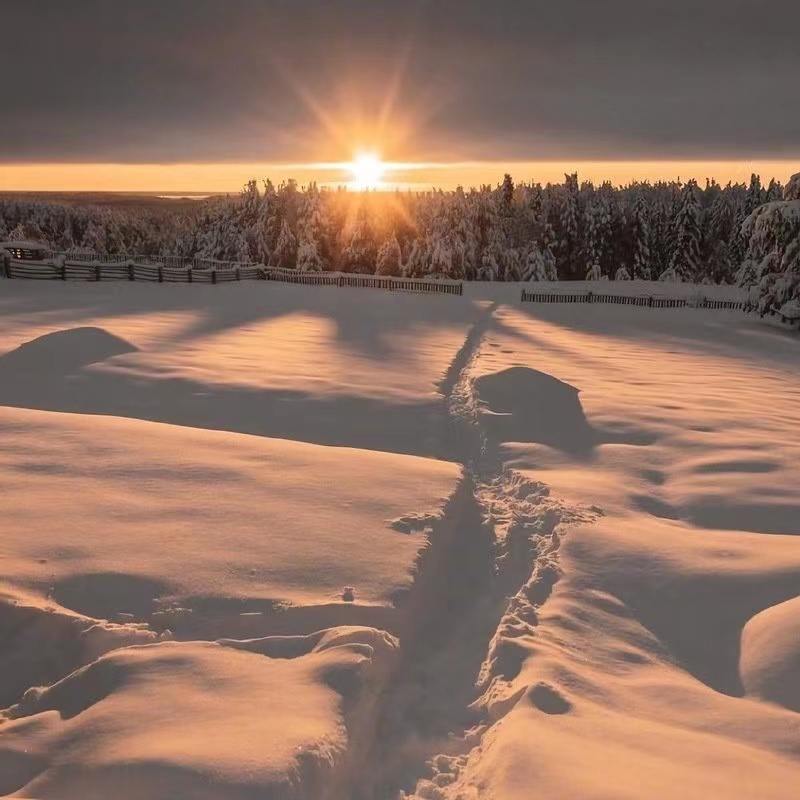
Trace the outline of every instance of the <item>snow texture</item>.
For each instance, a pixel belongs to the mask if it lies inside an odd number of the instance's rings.
[[[797,730],[800,623],[800,537],[798,336],[738,312],[576,304],[519,304],[519,283],[472,284],[462,297],[421,297],[269,284],[145,286],[8,281],[0,299],[0,707],[0,795],[67,800],[110,794],[126,798],[322,798],[326,800],[517,800],[536,795],[567,800],[701,798],[792,800],[800,771]],[[741,289],[617,280],[615,291],[741,298]],[[605,252],[603,201],[595,197],[593,247]],[[570,182],[562,211],[566,226],[581,190]],[[508,181],[498,197],[499,211],[512,209],[516,190]],[[527,264],[498,258],[486,255],[492,270]],[[382,258],[394,270],[396,249],[390,240]],[[579,292],[608,283],[568,284]],[[575,252],[575,276],[586,270]]]

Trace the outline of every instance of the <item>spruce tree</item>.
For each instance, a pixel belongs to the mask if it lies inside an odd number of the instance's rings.
[[[637,198],[633,219],[634,230],[633,235],[634,244],[633,263],[633,279],[652,280],[651,254],[650,245],[651,237],[647,206],[644,195],[640,193]]]
[[[559,261],[566,278],[578,278],[581,273],[581,253],[579,220],[578,179],[577,174],[566,175],[560,204],[559,225],[559,238],[557,252]]]
[[[399,277],[402,273],[402,254],[400,246],[395,233],[394,233],[382,244],[377,256],[376,271],[378,275]]]
[[[692,179],[685,184],[681,196],[681,204],[674,225],[674,246],[669,269],[682,281],[691,281],[701,278],[701,213],[700,196],[696,181]]]
[[[297,241],[289,226],[288,222],[285,218],[282,222],[280,231],[273,255],[273,265],[278,267],[287,268],[292,268],[296,267],[297,261]]]
[[[745,209],[746,215],[750,215],[753,211],[764,203],[764,194],[759,174],[751,174],[750,184],[747,191]]]
[[[741,278],[746,283],[755,287],[757,296],[757,307],[761,314],[788,314],[787,307],[800,314],[800,172],[791,178],[784,191],[784,200],[770,202],[756,209],[745,221],[743,231],[748,240],[748,251]]]

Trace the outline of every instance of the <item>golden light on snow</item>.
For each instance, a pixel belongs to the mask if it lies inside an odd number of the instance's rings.
[[[348,168],[353,178],[351,184],[352,188],[360,190],[375,189],[381,186],[383,176],[386,170],[386,166],[376,153],[364,152],[356,156]]]

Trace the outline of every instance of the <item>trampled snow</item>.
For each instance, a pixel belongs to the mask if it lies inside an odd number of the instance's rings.
[[[408,796],[449,800],[548,798],[794,798],[800,769],[797,642],[800,622],[800,444],[798,439],[800,339],[737,311],[518,303],[519,285],[469,286],[464,298],[399,296],[372,291],[250,284],[219,287],[6,283],[0,301],[0,680],[0,795],[42,798],[276,797],[370,800]],[[627,293],[692,293],[703,288],[619,282]]]

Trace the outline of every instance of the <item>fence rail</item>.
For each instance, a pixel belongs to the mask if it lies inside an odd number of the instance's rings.
[[[744,301],[719,300],[703,298],[696,300],[689,298],[674,298],[655,296],[634,296],[599,294],[588,292],[575,294],[532,292],[522,289],[521,302],[540,303],[591,303],[633,305],[654,308],[679,308],[688,307],[712,309],[740,310],[744,311],[746,307]]]
[[[282,268],[266,268],[266,278],[270,280],[309,285],[323,285],[345,287],[374,288],[393,291],[445,294],[460,296],[463,294],[463,283],[453,281],[429,281],[417,279],[388,277],[367,275],[317,272],[305,272]]]
[[[66,262],[59,264],[19,261],[12,261],[4,270],[6,278],[43,280],[100,281],[127,281],[169,283],[194,283],[215,284],[247,280],[265,280],[306,285],[369,288],[393,291],[454,295],[463,296],[463,283],[455,281],[438,281],[370,275],[323,272],[307,272],[290,269],[232,262],[212,262],[208,260],[186,260],[201,266],[174,266],[166,256],[159,264],[108,261],[103,263]],[[643,296],[614,295],[589,292],[574,293],[556,292],[539,292],[522,289],[521,303],[589,303],[630,305],[653,308],[675,308],[692,307],[708,309],[747,310],[747,304],[742,301],[700,298],[673,298],[653,295]]]
[[[352,274],[295,271],[290,269],[224,262],[216,262],[219,266],[208,268],[204,261],[201,267],[175,267],[145,263],[86,263],[66,262],[59,264],[13,261],[5,269],[5,277],[15,279],[61,280],[98,282],[103,281],[125,281],[171,283],[201,283],[216,284],[246,280],[266,280],[307,285],[370,288],[407,292],[458,295],[463,295],[463,283],[450,281],[437,281]]]

